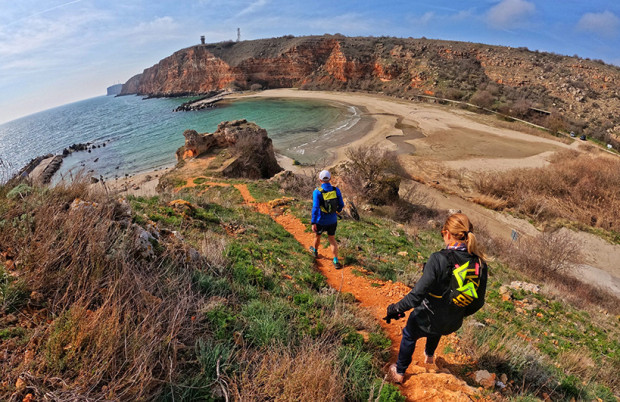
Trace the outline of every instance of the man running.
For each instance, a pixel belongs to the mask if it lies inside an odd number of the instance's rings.
[[[337,225],[338,217],[337,213],[341,212],[344,206],[344,202],[340,190],[330,184],[331,176],[330,171],[324,170],[319,173],[320,186],[315,189],[313,193],[313,203],[311,220],[312,230],[315,234],[314,246],[310,246],[310,250],[316,259],[318,256],[318,250],[320,243],[321,233],[327,232],[331,250],[333,255],[333,263],[336,269],[343,268],[338,259],[338,248],[335,236]]]

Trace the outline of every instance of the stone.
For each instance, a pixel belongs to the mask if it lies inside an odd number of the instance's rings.
[[[151,259],[155,257],[155,251],[154,253],[153,243],[158,242],[148,231],[136,224],[134,224],[133,227],[136,234],[134,243],[136,250],[137,254],[143,258],[147,259]]]
[[[76,198],[71,204],[70,207],[70,211],[85,210],[91,210],[98,206],[98,204],[99,203],[82,200],[80,198]]]
[[[30,295],[30,299],[36,303],[40,303],[43,301],[44,297],[41,293],[34,291],[32,291]]]
[[[530,283],[518,281],[513,281],[509,286],[510,288],[515,289],[521,289],[532,293],[537,294],[540,292],[540,286]]]
[[[21,391],[25,389],[26,388],[26,384],[24,380],[20,378],[19,378],[16,380],[15,387],[17,391]]]
[[[297,199],[290,197],[284,197],[273,200],[269,200],[268,204],[270,208],[274,208],[284,206],[288,206]]]
[[[358,221],[360,220],[360,217],[357,208],[355,204],[352,200],[348,199],[344,199],[345,205],[343,210],[340,214],[345,218],[352,219]]]
[[[494,373],[490,373],[486,370],[479,370],[474,373],[474,381],[483,387],[489,389],[494,387],[495,385],[495,380],[496,376]]]

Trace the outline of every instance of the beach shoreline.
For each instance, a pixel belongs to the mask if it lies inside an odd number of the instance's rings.
[[[505,170],[507,165],[512,166],[517,160],[522,168],[528,166],[539,167],[547,163],[550,148],[569,148],[569,146],[548,138],[536,137],[516,131],[487,126],[472,119],[477,115],[460,109],[443,107],[375,94],[352,92],[309,91],[287,88],[283,88],[247,93],[233,93],[226,96],[224,101],[233,101],[237,99],[258,98],[307,99],[324,101],[357,108],[361,114],[360,119],[356,124],[340,133],[329,138],[328,143],[329,147],[324,159],[317,161],[322,167],[330,168],[346,161],[346,149],[365,146],[397,152],[406,168],[417,167],[417,163],[411,163],[410,157],[416,150],[427,159],[438,159],[444,166],[456,169],[467,168],[471,160],[477,161],[476,166],[488,171]],[[486,155],[475,154],[467,156],[461,152],[468,144],[455,137],[449,144],[458,155],[451,155],[447,146],[437,152],[437,144],[432,143],[432,138],[436,137],[445,142],[446,133],[457,130],[476,132],[498,138],[499,146],[504,148],[506,141],[516,141],[521,148],[525,142],[531,145],[525,152],[514,152],[501,157],[496,148],[489,150]],[[145,195],[155,195],[157,183],[149,183],[173,166],[144,171],[130,176],[105,181],[109,188],[122,194]],[[296,164],[294,158],[284,155],[276,150],[276,156],[281,168],[297,173],[310,171],[311,167]],[[546,152],[540,152],[538,148],[543,143]]]

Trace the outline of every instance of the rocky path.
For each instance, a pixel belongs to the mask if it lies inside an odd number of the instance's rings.
[[[459,353],[458,338],[452,335],[443,338],[438,349],[437,365],[425,365],[423,356],[424,340],[420,341],[417,345],[412,364],[409,368],[404,383],[399,388],[409,401],[468,401],[481,399],[477,389],[470,387],[461,379],[452,374],[466,363],[471,363],[464,354]],[[398,301],[411,290],[402,283],[372,279],[357,275],[353,271],[365,271],[363,267],[355,266],[346,266],[340,270],[335,270],[331,261],[331,255],[328,249],[321,248],[316,264],[317,268],[327,279],[329,285],[340,292],[347,292],[353,294],[361,306],[374,316],[392,342],[391,353],[393,362],[396,358],[401,338],[401,332],[405,324],[405,320],[394,321],[388,325],[383,320],[388,305]],[[233,185],[241,194],[245,202],[259,212],[268,215],[295,237],[306,250],[313,244],[313,234],[306,231],[306,226],[299,219],[285,211],[275,210],[267,203],[257,203],[243,183]],[[442,356],[442,350],[448,343],[457,353]],[[202,184],[220,186],[229,184],[208,182]]]

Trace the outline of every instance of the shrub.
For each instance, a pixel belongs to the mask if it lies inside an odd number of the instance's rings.
[[[383,205],[391,203],[397,200],[401,178],[407,176],[398,161],[397,155],[393,152],[385,150],[380,150],[367,146],[347,149],[346,154],[348,161],[344,163],[343,171],[340,177],[346,186],[346,193],[359,198],[363,201],[376,205]]]
[[[475,105],[484,108],[488,108],[492,106],[495,100],[493,96],[489,91],[485,90],[478,90],[470,97],[470,102]]]
[[[34,189],[25,183],[20,183],[9,191],[6,195],[6,198],[11,199],[22,198],[30,194],[33,190]]]

